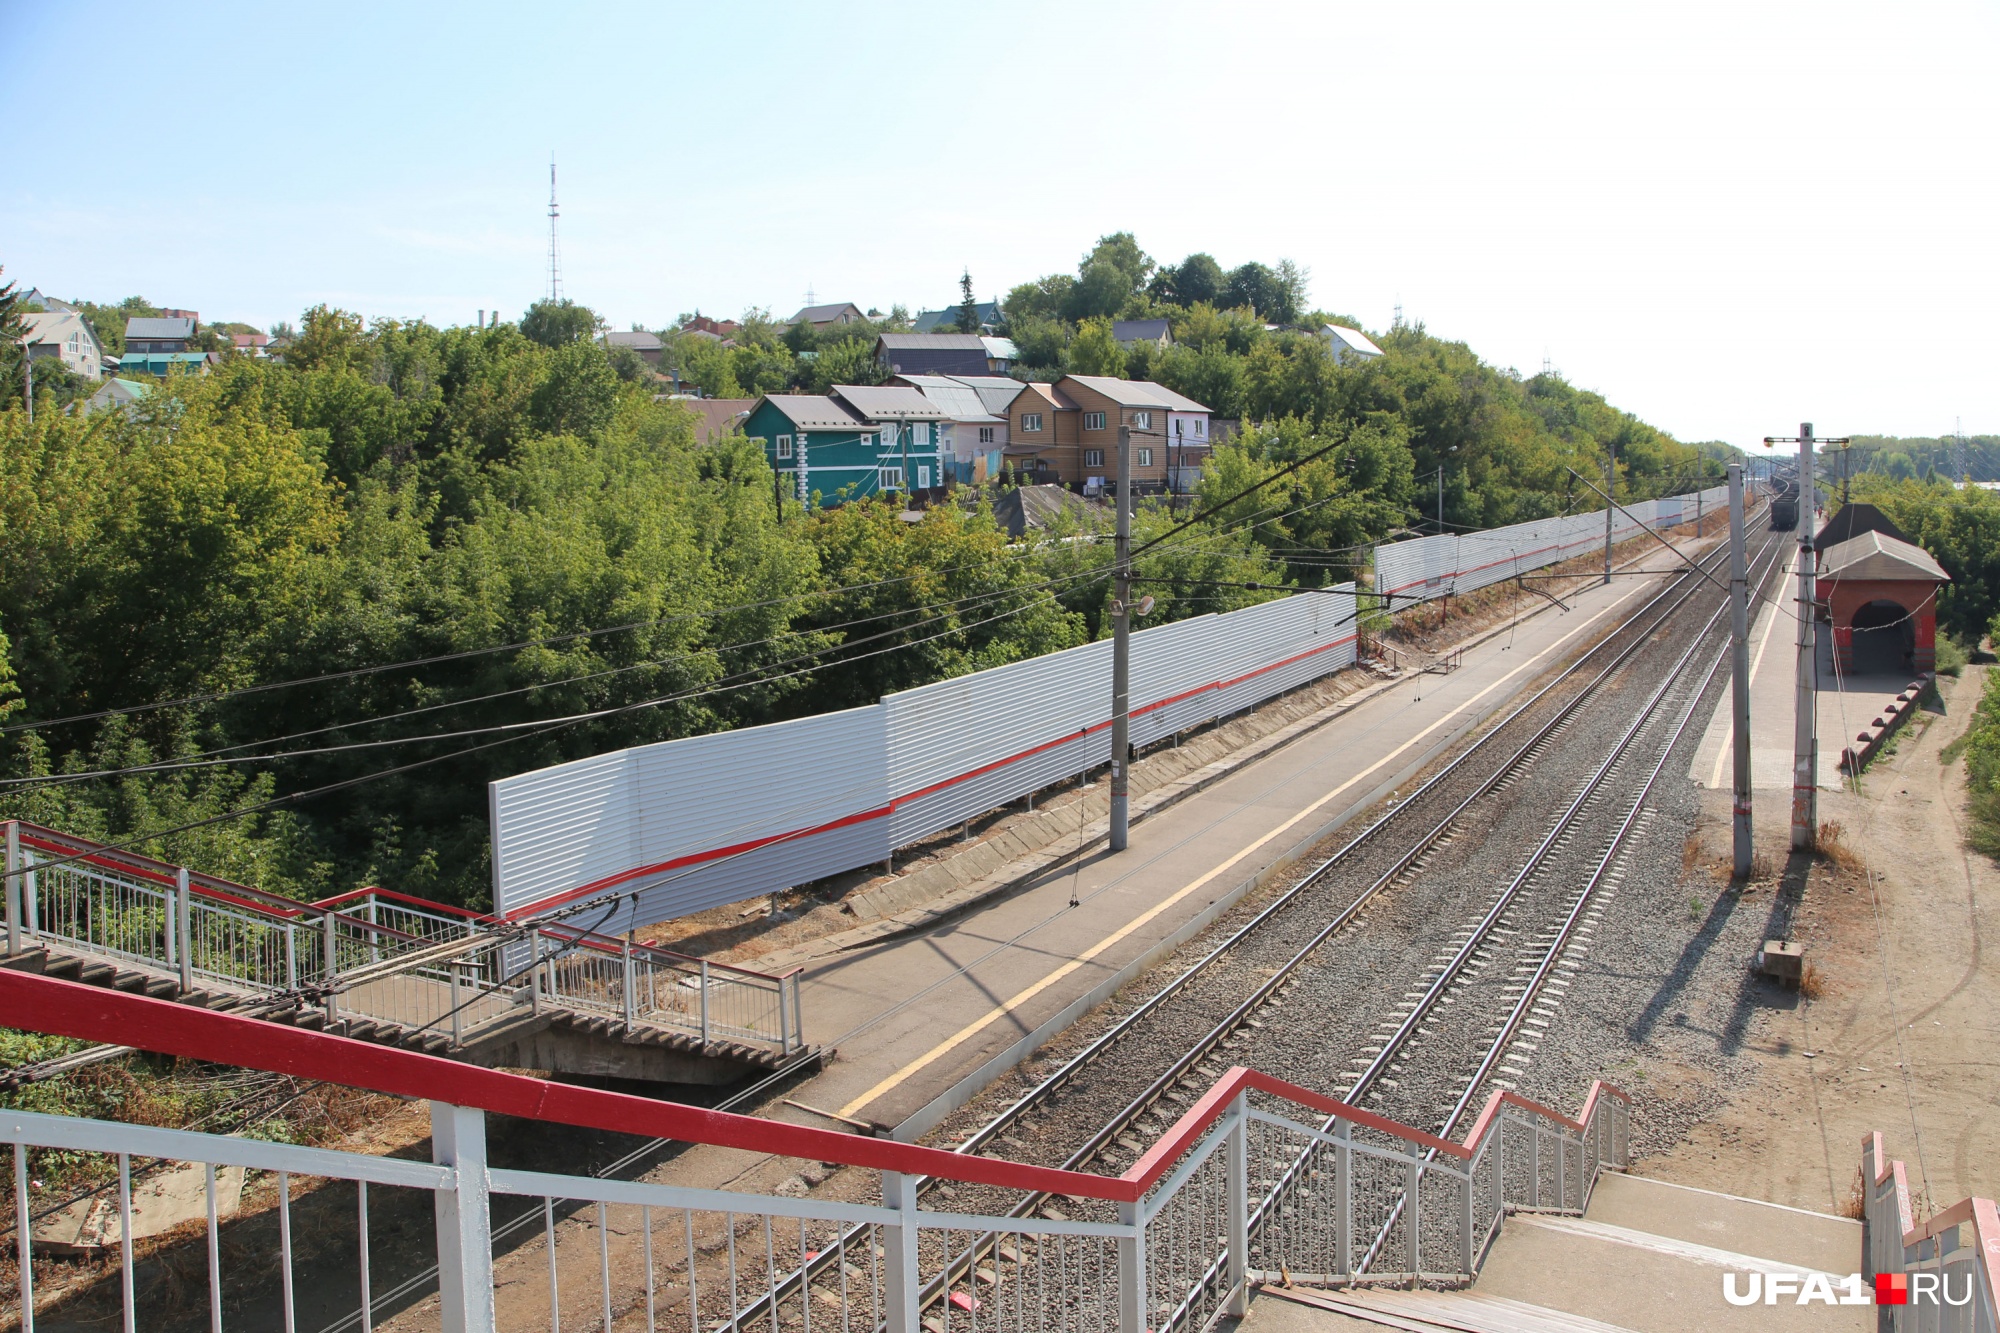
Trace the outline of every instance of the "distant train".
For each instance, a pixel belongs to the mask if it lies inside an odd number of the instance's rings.
[[[1795,471],[1789,474],[1781,473],[1771,478],[1769,483],[1771,494],[1769,528],[1774,531],[1793,531],[1798,524],[1799,490]]]

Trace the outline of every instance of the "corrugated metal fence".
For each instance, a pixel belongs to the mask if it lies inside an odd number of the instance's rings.
[[[1603,510],[1461,534],[1449,533],[1378,546],[1374,555],[1376,591],[1390,596],[1392,608],[1406,602],[1469,592],[1600,549],[1605,535]],[[1614,539],[1621,541],[1640,532],[1640,522],[1655,528],[1671,527],[1727,508],[1727,488],[1714,488],[1703,492],[1634,503],[1616,512],[1613,522]]]
[[[1099,642],[887,696],[875,706],[623,750],[500,780],[489,790],[496,908],[516,919],[615,893],[635,893],[586,925],[616,932],[851,870],[1109,758],[1111,643]],[[1142,745],[1257,703],[1350,664],[1355,660],[1355,598],[1352,584],[1139,631],[1132,638],[1132,741]]]

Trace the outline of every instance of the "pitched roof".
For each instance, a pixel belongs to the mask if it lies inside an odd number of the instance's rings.
[[[950,421],[984,424],[1000,422],[1003,418],[992,413],[984,403],[978,390],[949,376],[909,375],[897,377],[907,386],[919,392],[942,410]]]
[[[757,400],[746,398],[678,398],[674,400],[697,416],[696,437],[698,443],[705,444],[742,430],[749,412],[754,409]]]
[[[1366,355],[1382,356],[1382,349],[1360,331],[1344,326],[1325,324],[1321,330],[1322,336],[1331,335],[1357,352]]]
[[[1014,397],[1016,402],[1023,393],[1033,394],[1043,400],[1047,407],[1061,411],[1078,411],[1078,404],[1061,391],[1057,385],[1044,382],[1036,381],[1024,383]]]
[[[1169,334],[1170,323],[1166,318],[1115,321],[1112,326],[1113,337],[1121,344],[1142,341],[1158,341]]]
[[[73,310],[30,313],[21,317],[24,331],[20,342],[30,345],[65,342],[73,331],[79,331],[95,346],[96,339],[87,322]]]
[[[1818,577],[1822,580],[1854,581],[1869,580],[1950,581],[1950,577],[1926,551],[1912,543],[1875,531],[1869,531],[1828,548],[1822,556]]]
[[[989,335],[979,337],[988,358],[1011,361],[1018,357],[1018,349],[1012,339]]]
[[[885,333],[878,337],[878,344],[891,350],[910,349],[937,350],[964,350],[985,353],[985,340],[978,335],[956,334]]]
[[[1124,380],[1111,377],[1070,375],[1065,377],[1065,381],[1073,380],[1125,407],[1154,407],[1186,412],[1210,412],[1210,408],[1154,382]]]
[[[935,331],[940,325],[950,325],[954,327],[960,308],[955,305],[941,309],[919,312],[913,323],[914,331],[922,333]],[[982,325],[990,325],[999,322],[999,303],[995,301],[975,302],[976,317]]]
[[[993,516],[996,523],[1006,528],[1010,536],[1018,538],[1029,528],[1042,528],[1052,518],[1061,513],[1084,514],[1091,508],[1085,500],[1059,485],[1039,485],[1022,487],[1004,493],[993,502]]]
[[[631,348],[636,351],[659,351],[663,345],[657,335],[643,330],[621,332],[615,331],[606,333],[603,338],[607,346],[617,347],[621,346]]]
[[[946,420],[949,414],[916,389],[899,386],[856,386],[836,385],[832,393],[861,418],[870,421],[891,420]]]
[[[1018,395],[1023,382],[1006,376],[953,376],[948,378],[977,392],[986,410],[1004,417],[1013,401]]]
[[[166,317],[129,317],[124,336],[129,340],[186,339],[195,336],[197,321],[193,316],[170,316]]]
[[[804,307],[787,321],[788,325],[794,325],[801,321],[813,324],[827,323],[835,320],[844,312],[852,310],[857,317],[865,318],[865,313],[851,301]]]
[[[1876,505],[1859,502],[1849,502],[1834,514],[1820,530],[1815,539],[1815,549],[1821,553],[1867,531],[1878,531],[1905,542],[1911,540]]]
[[[760,401],[768,403],[792,421],[795,427],[805,430],[855,430],[863,424],[845,405],[833,398],[822,395],[767,395]]]

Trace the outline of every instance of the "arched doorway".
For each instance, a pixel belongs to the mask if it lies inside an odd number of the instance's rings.
[[[1916,634],[1915,618],[1907,608],[1891,600],[1877,599],[1857,609],[1852,618],[1853,634],[1852,671],[1855,676],[1886,675],[1906,676],[1912,673]]]

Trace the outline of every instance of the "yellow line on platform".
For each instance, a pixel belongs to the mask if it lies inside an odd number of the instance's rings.
[[[1528,656],[1520,664],[1346,781],[1050,974],[998,1004],[841,1107],[839,1117],[849,1117],[981,1031],[1079,969],[1304,820],[1419,743],[1516,676],[1534,667],[1542,658]],[[1580,624],[1549,650],[1554,652],[1564,641],[1571,640],[1620,604],[1616,600]]]
[[[1768,606],[1763,634],[1750,669],[1750,681],[1753,685],[1781,614],[1782,604],[1774,599]],[[1724,767],[1733,755],[1733,734],[1725,731],[1708,787],[1717,790],[1722,784]],[[1789,576],[1796,566],[1797,557],[1796,549],[1786,564],[1785,574]]]

